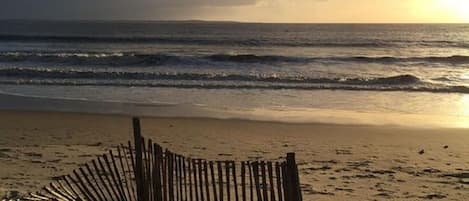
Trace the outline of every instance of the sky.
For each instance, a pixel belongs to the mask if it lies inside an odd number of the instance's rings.
[[[0,0],[0,19],[41,19],[64,20],[206,20],[229,21],[267,22],[319,23],[459,23],[469,22],[469,0]]]

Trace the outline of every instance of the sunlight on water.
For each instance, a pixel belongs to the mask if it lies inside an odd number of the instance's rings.
[[[469,117],[469,95],[464,95],[463,97],[462,95],[461,102],[461,107],[462,115],[468,117]],[[465,123],[468,124],[469,127],[469,122],[467,122]]]
[[[461,78],[461,79],[465,80],[469,80],[469,73],[466,73],[462,75]]]

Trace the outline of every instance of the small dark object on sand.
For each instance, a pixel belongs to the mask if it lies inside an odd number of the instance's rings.
[[[102,142],[99,142],[91,144],[87,145],[89,146],[96,147],[101,146],[104,144]]]
[[[419,155],[423,155],[425,152],[425,150],[423,149],[417,153],[421,154]]]
[[[444,149],[448,149],[449,147],[450,146],[446,145],[445,144]]]

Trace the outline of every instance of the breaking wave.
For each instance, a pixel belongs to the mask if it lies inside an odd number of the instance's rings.
[[[457,55],[442,57],[430,56],[432,57],[368,57],[364,56],[344,57],[301,57],[274,55],[235,54],[216,54],[205,56],[193,56],[179,55],[157,54],[129,53],[48,53],[23,52],[0,52],[0,62],[29,62],[76,65],[93,65],[116,66],[131,66],[135,65],[146,66],[155,66],[167,64],[193,64],[211,62],[240,63],[262,63],[266,64],[289,63],[299,63],[330,62],[348,62],[371,63],[383,63],[387,64],[411,62],[422,63],[435,63],[458,64],[469,64],[469,56]]]
[[[212,81],[244,81],[263,82],[286,83],[317,83],[340,84],[367,85],[396,85],[415,84],[420,82],[420,79],[412,75],[402,75],[390,77],[376,78],[313,78],[296,76],[284,77],[280,77],[276,75],[252,75],[230,74],[207,74],[185,73],[159,73],[137,72],[107,72],[64,70],[36,69],[10,68],[12,69],[0,69],[0,76],[7,77],[25,78],[30,79],[36,78],[49,79],[91,79],[112,80],[116,79],[121,80],[179,80]]]
[[[0,83],[5,84],[59,85],[67,85],[78,86],[85,85],[108,86],[123,86],[130,87],[134,86],[153,87],[192,88],[215,89],[285,89],[308,90],[323,89],[346,90],[396,91],[410,91],[433,92],[458,93],[469,93],[469,88],[465,86],[450,86],[427,83],[412,75],[400,75],[388,77],[366,78],[327,78],[295,77],[282,77],[275,75],[251,75],[229,74],[207,74],[185,73],[157,73],[135,72],[106,72],[51,70],[47,69],[40,70],[36,69],[29,69],[14,68],[10,69],[0,69],[0,77],[8,78],[10,79],[3,79]]]

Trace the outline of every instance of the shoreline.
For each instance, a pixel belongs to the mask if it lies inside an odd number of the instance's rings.
[[[317,124],[336,125],[377,126],[400,127],[422,129],[469,128],[469,117],[463,116],[451,116],[427,114],[393,113],[381,112],[368,112],[337,109],[311,108],[297,108],[293,107],[279,108],[267,108],[263,107],[243,108],[225,108],[183,104],[159,103],[125,102],[109,101],[101,101],[74,99],[64,99],[0,93],[0,111],[45,112],[60,112],[80,114],[128,116],[168,118],[192,118],[230,120],[238,120],[293,124]]]

